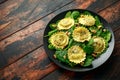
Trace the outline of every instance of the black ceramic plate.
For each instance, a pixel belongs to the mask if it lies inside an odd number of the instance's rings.
[[[82,72],[92,70],[100,66],[104,63],[105,63],[112,53],[114,46],[114,37],[112,29],[111,30],[110,26],[107,21],[97,14],[91,11],[82,9],[71,9],[73,10],[69,10],[62,12],[54,17],[48,24],[46,27],[45,31],[44,32],[44,36],[48,34],[48,33],[51,29],[49,27],[50,23],[52,23],[56,22],[56,21],[61,19],[64,18],[65,14],[69,11],[73,11],[76,10],[80,12],[88,11],[93,15],[94,15],[98,16],[100,20],[103,24],[103,26],[109,30],[110,30],[110,31],[112,35],[112,37],[109,43],[109,46],[105,53],[103,53],[100,57],[96,59],[92,62],[92,66],[85,68],[83,68],[79,66],[74,67],[70,67],[69,65],[59,62],[57,59],[53,58],[53,56],[55,52],[55,50],[52,50],[48,49],[48,37],[44,37],[43,40],[44,44],[44,48],[48,56],[54,63],[63,68],[68,70],[73,71]]]

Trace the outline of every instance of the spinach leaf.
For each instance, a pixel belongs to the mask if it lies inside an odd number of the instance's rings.
[[[86,11],[82,14],[87,15],[91,15],[92,16],[90,12]]]
[[[88,45],[91,45],[89,46],[93,45],[94,41],[93,38],[91,38],[88,43]]]
[[[98,29],[96,26],[92,26],[87,28],[92,32],[94,31],[92,30],[96,31],[93,33],[96,33]]]
[[[94,50],[94,47],[89,45],[85,45],[87,46],[84,46],[83,50],[87,53],[85,54],[92,54]]]
[[[80,15],[80,12],[78,11],[73,11],[71,15],[71,16],[73,19],[77,19]]]
[[[111,37],[111,34],[109,30],[105,30],[107,31],[103,31],[100,36],[104,38],[107,42],[110,41]]]
[[[67,52],[66,50],[62,51],[63,50],[59,51],[56,51],[55,54],[57,59],[62,62],[66,62],[66,58]]]
[[[86,67],[87,67],[91,65],[93,60],[95,60],[93,59],[95,58],[90,55],[88,55],[85,60],[84,64],[81,66]]]
[[[71,11],[70,11],[66,13],[65,18],[71,17]]]
[[[83,46],[83,50],[87,53],[85,54],[92,54],[94,50],[93,44],[94,40],[92,39],[91,39],[86,43],[87,44]]]
[[[72,33],[75,28],[75,26],[73,26],[67,31],[71,33]]]
[[[50,45],[49,43],[48,48],[52,50],[52,49],[56,49],[55,48],[51,43]]]
[[[95,16],[95,21],[96,19],[95,24],[97,27],[99,26],[102,26],[102,24],[98,17],[99,16]]]

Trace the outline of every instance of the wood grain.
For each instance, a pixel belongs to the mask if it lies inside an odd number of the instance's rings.
[[[120,63],[119,64],[120,59],[120,55],[119,51],[120,53],[119,47],[120,49],[120,28],[118,29],[114,31],[115,36],[115,40],[116,44],[115,42],[115,47],[113,52],[111,56],[107,61],[107,62],[103,64],[103,65],[92,71],[80,73],[78,72],[73,72],[65,70],[60,68],[56,70],[47,76],[42,79],[43,80],[49,80],[51,77],[51,79],[60,80],[113,80],[111,79],[119,80],[120,78],[120,71],[119,69]],[[120,25],[118,26],[120,27]],[[55,77],[52,77],[53,76]]]
[[[107,20],[110,24],[114,31],[116,44],[115,43],[115,47],[112,55],[108,61],[103,65],[99,68],[93,71],[85,73],[71,73],[74,75],[69,76],[69,78],[66,74],[65,76],[67,76],[65,79],[61,79],[64,80],[81,80],[79,79],[84,80],[107,80],[107,79],[110,80],[114,79],[115,76],[115,80],[119,80],[120,76],[119,78],[120,69],[119,71],[118,69],[120,65],[119,61],[120,61],[119,47],[120,43],[119,40],[120,42],[120,24],[112,25],[116,23],[116,20],[118,20],[118,24],[120,22],[120,20],[119,22],[120,16],[119,18],[120,11],[118,7],[120,6],[120,2],[118,2],[113,5],[101,11],[100,12],[99,14]],[[60,75],[61,76],[61,78],[64,73],[63,71],[61,75],[60,72],[61,68],[60,70],[57,70],[53,72],[46,77],[41,80],[46,80],[50,78],[54,75],[54,78],[57,80],[59,80]],[[108,11],[110,12],[106,15],[105,14],[105,13],[109,12]],[[109,18],[110,16],[112,18]],[[113,74],[111,73],[112,71],[113,73]],[[115,17],[116,19],[113,18]],[[108,15],[109,17],[107,17]],[[114,13],[115,12],[117,13]]]
[[[119,1],[120,0],[98,0],[100,1],[96,1],[91,5],[86,9],[88,9],[94,12],[95,11],[96,12],[100,12],[106,8],[110,7],[110,6],[115,4],[115,3]],[[102,7],[104,8],[101,8]]]
[[[21,30],[16,33],[15,33],[9,37],[1,41],[0,42],[0,53],[3,54],[6,59],[6,65],[0,66],[2,69],[5,66],[14,62],[27,54],[43,44],[42,39],[43,41],[43,34],[45,26],[51,18],[53,18],[56,14],[61,13],[59,12],[69,8],[73,8],[70,6],[75,6],[76,4],[74,1],[73,4],[68,5],[68,7],[62,8],[54,13],[53,15],[53,13],[42,19],[33,24],[32,24],[29,26],[28,26],[22,30]],[[79,3],[81,2],[78,3],[83,4],[81,3],[86,4],[84,0],[83,2]],[[90,5],[89,3],[88,5]],[[19,47],[16,47],[17,46]]]
[[[59,11],[63,11],[67,9],[71,9],[71,8],[75,7],[75,8],[81,4],[84,6],[83,4],[86,4],[86,0],[84,3],[84,1],[80,3],[80,2],[77,1],[76,3],[74,2],[55,12],[42,19],[31,25],[18,32],[7,38],[2,41],[0,41],[0,53],[3,54],[6,59],[6,65],[3,65],[1,68],[7,65],[12,63],[21,58],[21,57],[34,50],[38,47],[42,45],[43,44],[42,39],[43,41],[43,33],[45,26],[51,18],[55,16],[57,14],[61,12]],[[109,12],[110,16],[119,16],[119,14],[116,15],[112,12],[114,12],[113,8],[115,8],[115,6],[113,5],[112,10]],[[106,15],[102,15],[104,14],[108,11],[104,11],[99,14],[104,17]],[[120,10],[118,8],[117,10],[118,14]],[[88,1],[88,5],[86,6],[90,5],[89,2],[90,4],[89,0]],[[119,3],[117,3],[117,8],[119,5]],[[107,20],[110,17],[106,17]],[[113,21],[116,20],[115,18]],[[91,2],[93,2],[92,0]],[[110,7],[109,9],[111,9]],[[19,47],[16,47],[17,46]]]
[[[7,37],[22,29],[26,27],[26,26],[31,24],[37,20],[42,18],[43,17],[44,17],[54,11],[69,3],[73,1],[74,0],[53,0],[55,1],[51,0],[11,0],[7,1],[5,4],[1,4],[0,7],[0,27],[2,26],[3,27],[2,30],[0,29],[0,40],[2,40]],[[5,25],[7,24],[9,23],[9,25]]]
[[[119,69],[118,71],[116,67],[117,66],[120,66],[120,64],[118,63],[120,59],[119,60],[119,51],[118,53],[119,45],[119,40],[120,38],[118,36],[115,36],[116,39],[117,45],[113,53],[115,53],[110,59],[107,63],[98,69],[90,73],[81,74],[75,73],[69,73],[69,71],[64,71],[62,72],[60,68],[54,64],[50,62],[45,52],[44,51],[42,44],[44,43],[42,41],[44,29],[46,24],[47,24],[50,19],[60,12],[66,10],[66,9],[79,8],[86,8],[90,6],[87,6],[90,5],[95,2],[92,0],[87,2],[76,0],[76,1],[69,4],[55,12],[40,20],[18,32],[9,37],[2,41],[0,41],[0,46],[4,46],[2,47],[0,47],[0,52],[6,59],[6,65],[11,64],[3,70],[0,71],[0,79],[4,79],[8,80],[15,79],[19,79],[23,80],[28,79],[28,80],[35,79],[40,79],[42,78],[44,79],[43,80],[50,78],[50,77],[51,76],[54,75],[56,80],[58,79],[67,80],[71,79],[75,80],[79,79],[79,77],[80,75],[82,80],[83,79],[88,80],[88,78],[97,79],[101,77],[101,79],[107,79],[107,77],[112,78],[112,76],[109,77],[108,73],[109,75],[112,69],[117,74],[112,74],[110,75],[119,76]],[[99,14],[105,18],[110,24],[115,24],[116,19],[119,20],[119,17],[120,10],[116,7],[119,7],[120,1],[103,10],[101,9],[106,7],[103,6],[98,10],[102,10]],[[119,27],[119,24],[116,24],[116,26],[112,27],[115,31],[116,28],[113,27]],[[118,29],[115,33],[115,35],[117,35],[119,33],[120,29]],[[108,18],[111,17],[114,16],[118,17],[118,18],[112,19],[114,18]],[[109,11],[108,17],[104,14],[108,12]],[[42,77],[48,75],[47,77],[45,78]],[[116,13],[114,14],[113,12],[117,12],[117,15]],[[14,62],[14,61],[18,61],[14,63],[12,62]],[[109,68],[109,65],[113,65],[111,66]],[[68,73],[70,74],[66,75],[64,75]],[[116,79],[119,78],[118,76]],[[35,29],[33,28],[34,26],[35,28]],[[16,47],[17,45],[18,47],[18,48]],[[43,57],[43,58],[41,57],[42,55]],[[105,73],[104,71],[105,71],[107,72]],[[48,74],[50,73],[50,76]],[[89,4],[87,5],[85,4]],[[96,10],[95,12],[97,12]],[[118,56],[116,56],[117,54]],[[4,64],[3,66],[5,66]],[[116,66],[114,66],[115,64]],[[106,69],[104,70],[102,69]],[[54,72],[52,71],[56,71]],[[34,50],[36,51],[33,51]],[[114,63],[115,62],[117,63]],[[57,69],[59,70],[56,70]],[[88,75],[90,76],[87,76]],[[94,76],[95,75],[97,76]],[[99,75],[101,76],[98,76]]]
[[[8,0],[0,0],[0,4],[2,4]]]
[[[44,17],[49,14],[53,11],[54,11],[66,5],[67,4],[71,3],[74,0],[64,0],[66,1],[61,0],[57,1],[53,0],[55,1],[47,0],[16,0],[18,1],[14,0],[9,0],[5,3],[0,5],[0,28],[1,26],[0,31],[0,40],[2,40],[18,31],[25,28],[27,26],[31,24],[39,19],[42,19],[40,18]],[[88,9],[96,11],[104,9],[105,7],[110,5],[115,2],[119,0],[112,0],[108,1],[106,0],[106,1],[102,0],[97,1],[95,0],[75,0],[75,6],[78,8],[83,8],[81,9],[85,8],[84,9],[88,7]],[[89,7],[89,3],[90,4],[93,3],[93,5]],[[104,1],[104,5],[101,6],[100,4],[103,4],[103,1]],[[93,6],[96,5],[100,5],[96,7]],[[82,2],[85,2],[83,5]],[[73,8],[75,8],[74,6]]]
[[[40,47],[40,48],[31,53],[32,54],[27,55],[23,58],[18,61],[7,68],[3,69],[5,70],[0,71],[0,79],[4,79],[9,80],[13,79],[17,77],[20,77],[21,80],[26,80],[24,79],[32,80],[36,80],[46,75],[54,70],[58,68],[59,67],[53,64],[55,63],[50,63],[50,60],[48,59],[46,54],[43,48],[44,47]]]

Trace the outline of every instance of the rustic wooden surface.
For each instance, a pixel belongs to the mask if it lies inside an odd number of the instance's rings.
[[[120,48],[120,1],[118,0],[1,0],[0,5],[0,80],[52,80],[114,80],[119,80],[120,78],[120,68],[119,70],[120,64]],[[73,72],[62,69],[49,60],[49,59],[44,50],[43,45],[43,33],[45,28],[47,24],[54,16],[63,11],[70,9],[87,9],[96,12],[107,20],[111,26],[114,32],[115,38],[115,47],[111,57],[109,59],[105,64],[98,68],[92,71],[83,73]]]

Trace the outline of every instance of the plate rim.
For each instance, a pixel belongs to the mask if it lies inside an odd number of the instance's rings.
[[[81,69],[76,69],[72,68],[69,66],[70,67],[63,66],[63,63],[59,62],[57,59],[53,59],[53,57],[50,57],[50,55],[49,51],[46,50],[46,46],[45,43],[46,45],[45,41],[45,37],[43,37],[43,45],[46,53],[51,61],[52,61],[57,65],[62,68],[70,71],[80,72],[84,72],[92,70],[97,68],[101,66],[105,63],[106,63],[106,62],[110,57],[112,54],[114,49],[115,41],[114,34],[110,25],[104,18],[95,12],[91,11],[92,10],[82,9],[67,9],[69,10],[65,10],[54,16],[48,23],[45,28],[43,36],[47,35],[46,34],[46,32],[45,32],[52,20],[53,20],[58,16],[61,14],[62,14],[69,11],[76,11],[74,10],[81,11],[88,11],[92,14],[93,14],[97,15],[100,19],[101,20],[105,21],[103,23],[107,24],[108,25],[104,28],[108,28],[110,31],[112,35],[111,41],[110,40],[109,47],[111,42],[112,47],[112,48],[107,58],[108,59],[104,59],[106,60],[98,66],[95,66],[97,67],[86,69],[88,68],[84,69],[79,68]],[[102,54],[102,55],[106,53],[108,50],[108,48],[105,52],[105,53]],[[52,49],[51,51],[53,51]],[[62,64],[62,66],[60,65]],[[49,50],[50,50],[50,49],[49,48]],[[53,54],[54,54],[54,53],[53,52]],[[57,63],[58,62],[60,63]]]

